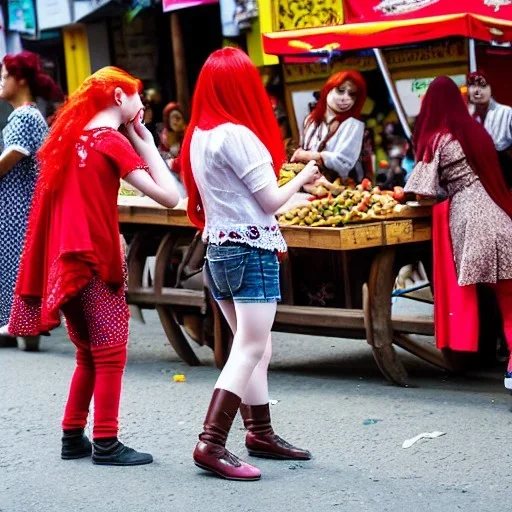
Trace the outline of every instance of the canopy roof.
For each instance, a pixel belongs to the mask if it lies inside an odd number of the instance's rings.
[[[503,44],[512,41],[512,0],[425,0],[372,0],[344,0],[345,24],[341,25],[278,32],[263,34],[264,51],[268,54],[289,55],[355,50],[415,43],[452,36],[459,36]]]

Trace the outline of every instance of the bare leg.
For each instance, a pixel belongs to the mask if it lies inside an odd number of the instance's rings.
[[[272,345],[271,336],[269,336],[263,356],[258,363],[255,368],[248,383],[247,388],[243,397],[243,403],[249,405],[261,405],[269,403],[268,382],[268,368],[272,353]],[[237,328],[235,305],[230,301],[219,301],[218,304],[234,335],[236,335]]]
[[[236,480],[258,480],[262,473],[256,468],[240,460],[224,447],[234,419],[241,404],[241,398],[254,371],[264,354],[276,311],[276,303],[232,303],[228,301],[220,301],[219,305],[234,334],[234,340],[229,358],[217,381],[203,427],[203,431],[199,436],[199,442],[196,446],[193,456],[196,465],[226,478]]]
[[[243,397],[252,374],[265,353],[276,311],[276,303],[235,303],[234,307],[236,318],[236,331],[230,355],[226,364],[215,386],[217,388],[228,390],[238,396]],[[233,318],[223,304],[221,308],[224,314],[225,309],[231,320],[226,316],[228,321],[232,326]]]
[[[269,400],[268,381],[268,369],[272,354],[272,341],[271,336],[269,336],[263,356],[258,363],[251,376],[243,397],[243,403],[247,405],[261,405],[268,404]]]

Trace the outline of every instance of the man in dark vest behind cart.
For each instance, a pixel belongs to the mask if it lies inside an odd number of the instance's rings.
[[[492,92],[491,87],[485,75],[481,70],[468,74],[468,95],[469,101],[474,107],[474,118],[483,124],[485,128],[492,137],[499,159],[501,168],[506,182],[509,188],[512,188],[512,158],[509,151],[512,147],[512,108],[497,102],[492,98]]]

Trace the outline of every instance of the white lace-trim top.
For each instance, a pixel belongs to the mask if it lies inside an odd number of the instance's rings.
[[[286,252],[287,247],[274,215],[265,213],[253,195],[276,180],[270,153],[254,133],[245,126],[226,123],[209,130],[195,129],[191,143],[191,165],[195,180],[202,199],[206,218],[206,224],[203,234],[203,241],[218,244],[229,242],[241,243],[272,251]]]

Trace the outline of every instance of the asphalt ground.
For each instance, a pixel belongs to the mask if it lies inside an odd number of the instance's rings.
[[[74,362],[74,350],[62,328],[43,340],[40,353],[26,353],[14,348],[0,348],[0,386],[3,392],[0,410],[0,512],[59,512],[63,511],[150,512],[249,512],[398,511],[485,512],[506,510],[510,505],[512,473],[509,441],[512,422],[512,398],[502,387],[502,372],[498,369],[452,376],[400,351],[400,355],[416,386],[405,390],[384,382],[364,341],[281,334],[274,335],[274,353],[270,376],[271,398],[278,402],[271,408],[275,430],[284,438],[313,452],[314,459],[308,463],[247,458],[241,421],[236,420],[227,445],[235,453],[257,465],[264,475],[259,482],[227,482],[194,467],[191,456],[218,372],[208,347],[194,347],[203,364],[192,368],[181,362],[168,344],[154,312],[145,312],[146,325],[132,321],[130,348],[122,401],[120,438],[131,447],[153,453],[156,462],[147,466],[123,468],[93,466],[89,459],[62,461],[60,457],[60,421]],[[423,432],[444,431],[444,436],[419,442],[404,450],[401,443]],[[183,372],[187,382],[176,383],[172,376]]]

